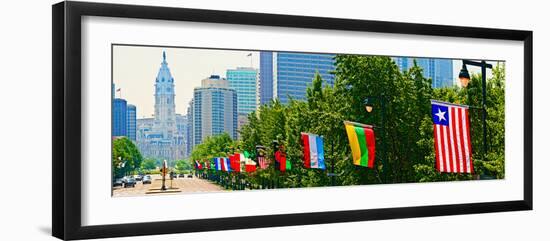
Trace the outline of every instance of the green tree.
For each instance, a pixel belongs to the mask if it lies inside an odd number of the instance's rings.
[[[147,158],[142,162],[141,167],[142,170],[149,171],[153,170],[157,168],[157,161],[153,159]]]
[[[194,167],[190,160],[177,160],[175,164],[175,168],[178,173],[184,173],[192,170]]]
[[[142,155],[132,141],[125,137],[114,139],[112,146],[112,161],[113,175],[116,177],[120,177],[124,175],[132,173],[137,171],[141,166],[143,159]]]

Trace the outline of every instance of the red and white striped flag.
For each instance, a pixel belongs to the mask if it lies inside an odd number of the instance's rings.
[[[459,105],[433,100],[431,101],[432,109],[432,115],[434,131],[434,140],[436,163],[436,168],[439,172],[456,173],[474,173],[472,157],[472,153],[470,137],[470,128],[468,112],[468,106]]]
[[[269,162],[268,161],[264,156],[259,156],[257,157],[259,165],[261,169],[265,169],[269,166]]]

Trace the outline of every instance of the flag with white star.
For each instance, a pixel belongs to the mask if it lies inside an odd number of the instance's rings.
[[[454,104],[433,100],[431,101],[432,109],[432,116],[434,131],[434,143],[436,162],[436,168],[439,172],[462,173],[473,173],[472,151],[470,137],[470,127],[468,113],[468,106]]]

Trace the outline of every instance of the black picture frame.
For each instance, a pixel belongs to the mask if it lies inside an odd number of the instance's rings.
[[[374,220],[465,214],[525,210],[532,210],[532,129],[533,83],[532,79],[533,55],[533,31],[527,31],[451,26],[344,19],[208,10],[80,2],[61,2],[52,6],[53,25],[52,44],[53,113],[52,188],[52,235],[61,239],[81,239],[192,232],[252,228]],[[81,20],[82,16],[94,16],[220,23],[336,30],[343,30],[431,36],[441,36],[523,41],[524,45],[524,156],[524,190],[523,199],[508,201],[411,207],[308,213],[191,220],[90,226],[81,226],[81,141],[83,137],[81,130],[81,56]]]

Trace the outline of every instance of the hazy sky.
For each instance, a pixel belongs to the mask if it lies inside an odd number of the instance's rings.
[[[177,114],[186,114],[188,104],[193,95],[193,89],[200,86],[201,80],[215,74],[225,77],[227,69],[232,69],[238,67],[250,67],[259,68],[259,52],[251,51],[216,50],[181,48],[144,47],[130,46],[113,46],[113,79],[116,89],[120,88],[122,92],[116,92],[116,97],[121,97],[127,100],[129,104],[137,105],[137,118],[151,117],[154,112],[154,86],[156,77],[162,61],[162,52],[166,50],[166,58],[171,72],[174,79],[176,96],[175,100]],[[461,61],[453,60],[453,76],[458,76],[461,66]],[[471,74],[479,72],[479,68],[468,67]],[[252,52],[252,57],[246,56]],[[491,76],[490,69],[487,76]]]

